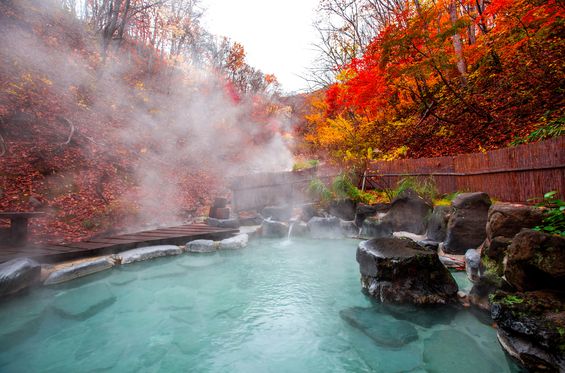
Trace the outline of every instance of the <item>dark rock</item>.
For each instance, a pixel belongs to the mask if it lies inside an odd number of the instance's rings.
[[[503,260],[506,254],[508,246],[512,243],[512,239],[500,236],[490,239],[487,237],[481,251],[482,265],[482,271],[489,272],[502,276],[504,271]]]
[[[362,203],[358,203],[356,210],[355,221],[358,226],[361,226],[366,218],[370,216],[374,216],[377,212],[377,207],[375,206]]]
[[[357,237],[359,234],[359,228],[356,226],[354,221],[347,221],[341,220],[340,223],[341,230],[343,235],[347,237]]]
[[[489,272],[481,275],[477,283],[474,284],[469,293],[469,297],[468,298],[470,303],[481,310],[488,312],[490,315],[490,305],[489,296],[499,290],[504,290],[509,291],[513,288],[507,283],[505,279]]]
[[[465,254],[465,269],[468,277],[470,281],[474,283],[478,282],[480,275],[480,254],[477,250],[473,249],[469,249]]]
[[[527,290],[550,289],[565,291],[565,237],[558,236],[531,230],[524,230],[515,236],[507,251],[506,262],[504,273],[507,280],[511,285],[521,291]]]
[[[324,217],[324,214],[325,215],[323,211],[317,204],[313,203],[308,203],[303,205],[302,204],[302,208],[301,217],[303,221],[307,222],[313,217]]]
[[[370,217],[370,218],[365,219],[361,227],[361,237],[372,238],[391,237],[393,232],[392,227],[390,223],[384,223],[378,219]]]
[[[426,248],[435,251],[437,251],[439,247],[440,242],[430,239],[424,239],[426,240],[417,241],[417,243]]]
[[[291,217],[292,212],[292,208],[289,206],[267,206],[262,210],[261,214],[265,219],[269,219],[277,221],[289,221]]]
[[[482,246],[481,254],[483,270],[487,272],[491,272],[503,277],[504,271],[503,260],[506,254],[507,249],[515,235],[523,228],[531,228],[539,224],[543,218],[541,209],[529,206],[506,203],[496,203],[489,210],[486,228],[487,237]]]
[[[385,224],[389,224],[394,232],[403,231],[421,235],[425,233],[427,221],[432,211],[431,205],[411,189],[407,189],[394,199],[388,212],[383,216],[382,221]]]
[[[446,236],[447,228],[447,224],[452,210],[451,206],[435,206],[431,214],[428,219],[426,235],[429,239],[440,242],[443,242]]]
[[[426,249],[409,239],[393,238],[378,238],[362,242],[358,246],[356,258],[360,266],[361,278],[363,289],[380,302],[395,303],[430,304],[442,304],[456,302],[457,284],[449,272],[440,261],[437,253]]]
[[[25,289],[39,282],[41,270],[40,264],[29,258],[19,258],[0,264],[0,296],[4,296],[9,294],[13,294]]]
[[[504,277],[504,259],[515,235],[523,228],[530,228],[538,224],[542,220],[541,210],[528,206],[506,203],[496,203],[490,207],[487,220],[486,231],[487,236],[481,247],[481,260],[480,271],[481,279],[473,288],[470,294],[470,302],[482,309],[490,311],[490,304],[488,300],[489,295],[498,290],[511,290],[512,288],[508,283]]]
[[[515,359],[524,367],[533,372],[564,372],[563,363],[554,357],[550,355],[545,351],[537,346],[532,344],[526,339],[519,336],[510,334],[501,329],[498,329],[497,334],[498,341],[502,347],[509,355]],[[558,365],[562,365],[561,370],[559,370]]]
[[[340,219],[336,217],[323,218],[319,217],[314,217],[309,220],[307,224],[310,231],[311,237],[316,238],[339,238],[343,237],[341,228]]]
[[[356,208],[356,202],[350,199],[341,199],[335,200],[330,202],[329,211],[330,215],[335,216],[343,220],[350,221],[355,220]]]
[[[464,254],[469,248],[476,248],[486,239],[486,226],[489,207],[491,203],[488,194],[481,192],[475,193],[464,193],[460,194],[453,200],[452,204],[454,211],[450,216],[447,227],[447,231],[444,249],[445,253],[460,254]]]
[[[64,318],[80,320],[84,320],[94,315],[114,303],[117,299],[107,284],[99,282],[95,283],[70,290],[57,294],[54,298],[52,305],[54,311]],[[83,295],[88,293],[88,298]]]
[[[385,315],[377,312],[374,308],[369,308],[353,307],[340,311],[340,317],[350,325],[358,329],[369,337],[379,345],[387,347],[401,347],[409,343],[418,339],[418,333],[414,326],[408,322],[404,321],[398,321],[389,318]]]
[[[536,371],[565,371],[565,298],[563,293],[547,291],[509,293],[498,291],[492,298],[491,316],[497,323],[502,345],[510,354],[518,359],[529,369]]]
[[[452,202],[452,207],[458,209],[473,209],[479,207],[490,207],[492,203],[487,193],[481,192],[473,192],[469,193],[459,193],[456,197]]]
[[[362,226],[365,219],[378,213],[386,213],[390,208],[390,203],[381,203],[370,205],[362,203],[358,203],[356,209],[355,223],[358,227]]]
[[[207,218],[206,223],[210,226],[222,228],[239,228],[240,226],[238,219],[232,218],[234,219],[223,219]]]
[[[289,228],[288,224],[283,222],[270,220],[268,219],[262,222],[261,229],[261,233],[262,237],[273,238],[280,238],[287,237]]]
[[[488,221],[486,227],[486,233],[489,238],[500,237],[512,238],[519,233],[522,228],[532,228],[542,222],[543,218],[543,211],[535,207],[523,205],[507,203],[496,203],[490,207],[488,214]]]
[[[408,321],[414,324],[427,328],[437,325],[449,325],[455,317],[458,311],[455,306],[431,306],[423,307],[419,305],[407,304],[380,304],[376,306],[381,308],[383,313],[392,315],[395,319]]]
[[[424,359],[426,371],[431,372],[455,372],[460,371],[462,367],[472,367],[473,371],[480,372],[498,373],[502,371],[502,367],[490,359],[484,354],[479,346],[471,337],[466,334],[456,330],[449,329],[436,331],[428,338],[424,342]]]

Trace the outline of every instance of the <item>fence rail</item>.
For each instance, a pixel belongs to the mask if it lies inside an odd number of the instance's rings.
[[[413,159],[390,161],[379,161],[371,163],[365,175],[365,184],[368,189],[393,188],[401,178],[408,176],[421,177],[433,177],[440,193],[449,193],[457,191],[484,191],[498,200],[512,202],[526,202],[532,198],[539,197],[548,191],[557,190],[562,198],[565,191],[565,135],[550,140],[482,153],[465,154],[460,156]]]

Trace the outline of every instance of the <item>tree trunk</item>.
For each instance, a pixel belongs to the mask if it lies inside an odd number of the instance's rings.
[[[467,68],[466,63],[464,59],[463,52],[462,40],[458,30],[455,30],[452,40],[454,49],[457,59],[457,68],[460,74],[461,78],[461,86],[465,87],[467,83]],[[451,2],[448,8],[451,23],[454,28],[457,24],[458,19],[457,10],[457,5],[455,2]]]

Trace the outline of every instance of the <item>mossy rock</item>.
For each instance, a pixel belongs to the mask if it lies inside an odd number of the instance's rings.
[[[565,297],[563,293],[553,291],[511,292],[498,291],[491,296],[492,307],[491,312],[492,317],[510,340],[515,339],[520,340],[522,344],[526,341],[534,347],[530,351],[540,350],[544,352],[537,357],[544,359],[548,366],[557,369],[565,369],[565,330]],[[529,361],[529,358],[522,361]]]

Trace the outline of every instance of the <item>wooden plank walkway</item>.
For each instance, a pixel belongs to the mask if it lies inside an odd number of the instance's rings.
[[[0,245],[0,263],[20,257],[30,257],[40,262],[49,263],[100,255],[106,255],[144,246],[169,244],[176,245],[183,245],[189,241],[197,239],[220,239],[229,237],[239,232],[239,230],[213,227],[202,224],[190,224],[178,226],[162,228],[126,234],[104,237],[96,237],[80,242],[61,244],[30,245],[22,247],[17,247]]]

